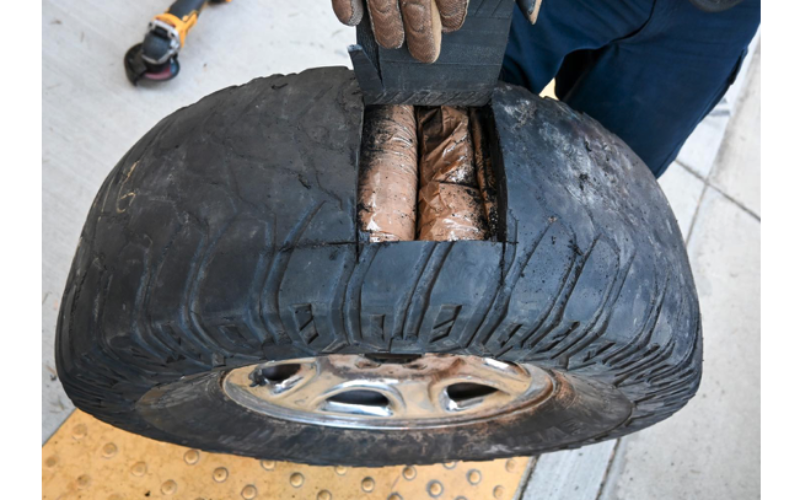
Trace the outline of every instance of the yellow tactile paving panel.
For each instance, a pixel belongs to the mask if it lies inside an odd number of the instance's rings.
[[[284,462],[261,461],[228,455],[209,453],[147,439],[110,426],[76,410],[42,449],[43,498],[49,500],[125,500],[138,499],[211,500],[422,500],[513,500],[530,459],[520,458],[487,462],[460,462],[427,466],[371,468],[315,467]]]

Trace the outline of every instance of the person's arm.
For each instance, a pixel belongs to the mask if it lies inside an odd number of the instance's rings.
[[[467,14],[469,0],[332,0],[334,11],[341,22],[350,26],[357,26],[366,16],[371,21],[376,42],[386,49],[400,48],[405,41],[411,55],[422,62],[432,63],[437,60],[440,52],[442,33],[458,30],[463,24]],[[534,23],[536,19],[542,0],[517,0],[518,5]]]

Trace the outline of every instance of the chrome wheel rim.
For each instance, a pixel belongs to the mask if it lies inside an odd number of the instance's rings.
[[[475,356],[426,354],[421,356],[407,355],[332,355],[262,363],[232,370],[223,377],[222,388],[228,398],[247,409],[280,419],[326,426],[365,429],[398,429],[425,428],[458,425],[495,418],[543,403],[553,395],[555,384],[549,372],[528,364],[515,364]]]

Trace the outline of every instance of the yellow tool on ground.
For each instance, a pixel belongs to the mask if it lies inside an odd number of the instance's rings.
[[[197,22],[200,12],[209,3],[227,3],[232,0],[177,0],[170,7],[167,12],[155,16],[148,26],[148,30],[143,42],[135,45],[126,53],[124,60],[127,78],[136,86],[140,80],[146,80],[159,82],[169,80],[177,76],[180,69],[177,57],[180,50],[184,45],[187,34]]]

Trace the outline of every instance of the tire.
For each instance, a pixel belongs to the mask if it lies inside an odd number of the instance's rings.
[[[496,241],[369,243],[356,224],[358,160],[363,104],[351,70],[324,67],[289,76],[274,76],[217,92],[161,121],[125,155],[104,183],[91,207],[66,285],[58,323],[56,355],[60,380],[76,407],[112,425],[145,436],[205,450],[304,463],[364,466],[492,459],[572,448],[629,434],[663,420],[685,405],[698,389],[701,372],[701,327],[696,291],[678,225],[652,174],[627,146],[593,120],[556,101],[538,98],[521,88],[499,84],[485,113],[492,137],[504,231]],[[495,418],[423,429],[347,429],[280,419],[244,408],[227,398],[220,387],[226,371],[267,361],[330,355],[367,353],[472,355],[515,363],[530,363],[548,372],[558,388],[541,406],[500,415]]]

